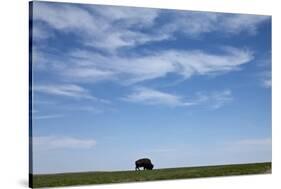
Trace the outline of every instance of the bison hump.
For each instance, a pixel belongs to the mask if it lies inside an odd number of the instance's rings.
[[[151,163],[151,160],[147,158],[144,158],[137,160],[136,163]]]

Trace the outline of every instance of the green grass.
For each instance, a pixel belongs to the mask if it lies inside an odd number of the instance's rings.
[[[271,162],[265,163],[246,164],[226,165],[211,166],[197,167],[191,167],[160,169],[140,171],[127,171],[105,172],[92,172],[70,173],[57,174],[41,175],[33,175],[33,188],[42,187],[67,186],[76,185],[100,184],[111,183],[131,182],[142,181],[164,180],[175,179],[191,178],[206,177],[223,176],[238,175],[257,174],[270,173],[271,169]]]

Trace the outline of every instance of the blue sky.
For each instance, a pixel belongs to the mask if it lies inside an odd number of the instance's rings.
[[[48,173],[86,171],[109,171],[134,169],[134,161],[139,158],[150,157],[156,168],[193,166],[271,161],[271,16],[202,12],[125,7],[39,2],[33,2],[32,88],[33,92],[32,122],[33,126],[33,173]]]

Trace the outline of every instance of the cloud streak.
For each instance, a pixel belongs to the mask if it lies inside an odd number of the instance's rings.
[[[262,86],[264,86],[266,88],[271,88],[272,86],[272,71],[268,69],[266,71],[262,72],[261,77],[262,77],[261,81],[262,79]]]
[[[124,85],[133,85],[167,77],[170,73],[178,76],[183,81],[194,76],[217,75],[239,70],[254,59],[254,52],[245,48],[238,48],[227,46],[221,46],[214,51],[209,51],[197,49],[190,50],[168,49],[158,49],[152,52],[140,53],[121,53],[122,48],[135,48],[141,45],[157,41],[174,40],[177,33],[181,33],[188,37],[197,37],[212,32],[221,32],[231,36],[243,32],[249,35],[255,35],[260,24],[269,18],[265,16],[234,14],[226,14],[205,12],[181,11],[111,6],[82,6],[67,4],[60,4],[37,2],[34,14],[34,25],[35,37],[41,40],[49,37],[44,35],[41,28],[47,28],[65,34],[71,33],[76,36],[81,44],[65,53],[63,61],[60,56],[52,55],[39,48],[35,48],[35,59],[36,65],[44,64],[44,70],[51,70],[54,75],[58,77],[60,82],[75,83],[79,84],[52,84],[35,86],[34,91],[39,93],[57,96],[63,96],[78,99],[85,99],[106,102],[106,100],[96,98],[86,89],[79,85],[85,83],[95,83],[105,81],[109,81]],[[191,106],[206,103],[210,104],[215,110],[234,100],[230,90],[197,94],[193,98],[186,100],[185,95],[181,96],[147,88],[136,87],[133,92],[121,99],[132,102],[140,102],[151,105],[160,104],[168,106]],[[166,15],[168,22],[162,22],[158,19]],[[269,87],[270,81],[266,80],[265,85]]]
[[[51,28],[64,33],[72,33],[76,34],[79,33],[78,37],[82,39],[84,45],[88,46],[92,46],[106,50],[110,52],[122,47],[133,46],[155,40],[159,39],[159,35],[151,36],[147,34],[130,29],[133,25],[142,28],[153,24],[154,20],[158,15],[156,10],[152,9],[135,9],[123,7],[115,7],[115,8],[108,6],[104,7],[98,6],[92,6],[86,10],[82,7],[64,4],[60,4],[56,5],[43,3],[35,3],[36,8],[33,15],[35,20],[44,22]]]
[[[182,97],[175,95],[163,92],[158,91],[153,89],[143,88],[137,88],[133,93],[122,99],[123,100],[130,102],[147,104],[148,105],[164,105],[173,107],[178,106],[189,106],[194,105],[194,103],[185,101],[184,100]]]
[[[64,116],[60,114],[51,114],[49,115],[38,115],[31,117],[35,120],[40,120],[51,119],[60,118]]]
[[[186,97],[157,90],[143,87],[138,87],[140,88],[135,88],[135,90],[130,94],[125,97],[121,98],[121,100],[133,103],[135,103],[147,105],[159,105],[171,107],[185,107],[202,105],[204,104],[211,107],[211,108],[218,109],[225,105],[233,100],[233,98],[231,90],[225,90],[206,93],[199,92],[197,93],[192,97],[187,100]]]
[[[98,100],[98,99],[90,94],[89,91],[84,88],[77,85],[71,84],[65,84],[57,85],[51,84],[48,84],[44,85],[38,85],[33,87],[33,90],[36,92],[42,93],[50,95],[61,96],[69,97],[79,99],[85,99],[94,100]]]
[[[264,16],[240,14],[227,14],[207,12],[203,12],[189,11],[190,12],[182,11],[173,12],[175,11],[168,11],[173,15],[174,15],[172,20],[163,26],[162,32],[167,33],[171,35],[177,32],[183,33],[188,37],[196,38],[205,34],[213,32],[216,32],[228,35],[235,35],[244,32],[247,34],[252,35],[256,34],[258,26],[270,17]]]
[[[81,139],[72,137],[64,136],[59,136],[61,137],[55,136],[39,136],[37,137],[33,137],[33,140],[34,150],[46,150],[65,149],[90,149],[96,146],[96,141],[93,139]]]
[[[263,81],[263,85],[267,88],[273,87],[272,86],[272,80],[268,78]]]
[[[119,49],[126,47],[133,47],[157,41],[170,40],[174,39],[175,33],[179,32],[184,34],[188,37],[197,37],[203,34],[213,32],[220,32],[233,35],[244,31],[249,34],[255,34],[259,25],[269,18],[268,16],[227,14],[206,12],[181,11],[157,9],[126,7],[110,6],[99,6],[93,5],[86,8],[82,6],[78,6],[66,4],[57,4],[51,3],[37,2],[33,5],[36,7],[33,15],[35,20],[43,22],[51,29],[64,33],[71,33],[79,37],[84,45],[99,48],[112,53]],[[166,22],[159,22],[158,18],[165,15],[170,17]],[[35,32],[39,39],[47,38],[42,32]],[[39,31],[37,28],[35,31]]]
[[[230,103],[233,99],[232,92],[229,90],[222,90],[224,91],[216,92],[212,93],[212,95],[210,97],[213,102],[212,107],[215,109],[217,109],[228,103]]]
[[[248,50],[239,49],[231,47],[226,47],[220,54],[211,53],[200,50],[184,50],[180,51],[170,50],[162,51],[151,54],[131,57],[129,56],[103,56],[90,51],[75,51],[70,55],[74,58],[73,66],[65,68],[64,72],[60,72],[62,76],[73,80],[85,82],[95,82],[104,80],[123,81],[123,83],[131,84],[165,77],[168,73],[173,73],[187,79],[195,75],[199,75],[218,74],[227,72],[237,70],[244,64],[249,63],[254,57],[252,52]]]
[[[34,57],[35,67],[43,66],[44,70],[50,70],[55,74],[59,76],[62,81],[81,82],[87,82],[114,81],[123,84],[132,84],[155,79],[164,78],[170,73],[176,74],[186,79],[196,75],[218,74],[240,69],[242,65],[248,63],[254,59],[253,52],[244,48],[225,47],[217,53],[213,53],[198,49],[188,50],[166,49],[156,50],[152,53],[142,54],[138,52],[132,53],[123,53],[122,49],[126,50],[136,48],[142,45],[155,42],[161,42],[165,40],[174,40],[178,33],[182,33],[187,37],[197,37],[210,32],[222,32],[228,35],[233,35],[242,32],[249,34],[255,34],[259,25],[269,18],[265,16],[251,15],[244,15],[172,10],[109,6],[101,6],[93,5],[88,7],[62,3],[58,4],[52,3],[36,2],[33,16],[34,20],[34,30],[36,34],[33,38],[41,40],[49,37],[43,33],[42,28],[53,34],[51,37],[56,37],[54,30],[63,34],[72,34],[78,38],[79,45],[65,53],[63,61],[61,60],[61,56],[56,56],[39,48],[34,47]],[[159,21],[163,16],[168,18],[167,22]]]

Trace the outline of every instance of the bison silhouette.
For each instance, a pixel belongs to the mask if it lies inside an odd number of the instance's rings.
[[[144,170],[152,170],[154,166],[151,162],[151,160],[147,158],[142,158],[144,159],[140,159],[135,162],[135,170],[140,170],[140,167],[143,167]]]

